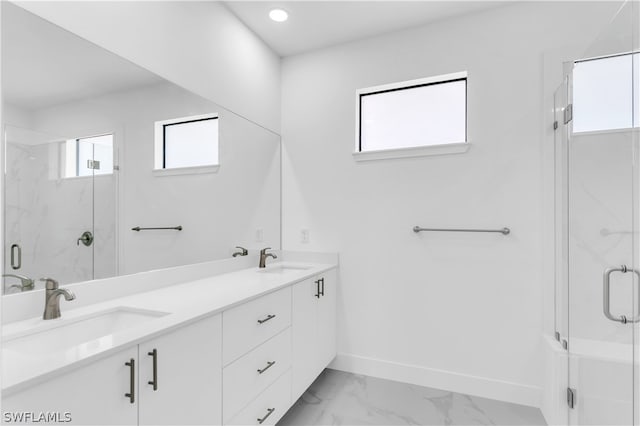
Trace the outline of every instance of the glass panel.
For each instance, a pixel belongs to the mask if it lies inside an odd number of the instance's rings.
[[[360,152],[466,142],[466,79],[456,81],[419,86],[376,93],[361,95],[360,102]]]
[[[214,165],[218,165],[218,119],[211,118],[202,120],[164,125],[164,168],[193,167],[193,166]]]
[[[578,63],[569,77],[569,100],[574,102],[574,120],[562,129],[568,136],[567,187],[568,205],[568,280],[569,288],[568,319],[569,386],[576,391],[576,405],[569,413],[570,424],[634,424],[634,320],[637,314],[636,291],[637,280],[634,241],[636,221],[634,205],[634,139],[631,77],[633,73],[633,62],[628,54],[609,61]],[[607,57],[627,54],[632,51],[631,2],[628,2],[585,54],[583,58]],[[613,74],[618,81],[611,82]]]

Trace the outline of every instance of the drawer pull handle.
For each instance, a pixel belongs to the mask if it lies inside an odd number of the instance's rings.
[[[152,369],[153,379],[152,381],[148,381],[148,384],[153,386],[153,391],[157,391],[158,387],[157,368],[157,349],[154,349],[150,352],[147,354],[153,358],[153,365]]]
[[[321,295],[320,285],[321,281],[320,279],[318,280],[315,281],[315,282],[317,286],[317,291],[315,295],[314,296],[319,299]]]
[[[129,393],[125,393],[125,397],[128,397],[131,404],[134,404],[135,400],[135,360],[131,357],[130,361],[125,363],[126,366],[130,367],[130,389]]]
[[[262,424],[275,410],[275,408],[271,408],[267,409],[267,414],[262,418],[258,418],[257,420],[259,424]]]
[[[262,324],[276,317],[276,315],[274,314],[270,314],[264,319],[256,321],[260,324]]]
[[[326,295],[324,293],[325,286],[324,288],[324,278],[322,278],[319,280],[321,285],[321,290],[319,290],[320,295],[322,296]]]
[[[275,364],[275,361],[270,361],[272,362],[267,362],[267,366],[262,369],[258,369],[257,372],[260,374],[262,374],[270,368]]]

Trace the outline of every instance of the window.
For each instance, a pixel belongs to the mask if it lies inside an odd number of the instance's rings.
[[[218,114],[208,114],[198,116],[186,117],[156,122],[155,127],[155,170],[188,168],[207,166],[215,166],[219,165],[218,152]]]
[[[112,174],[113,172],[113,134],[106,134],[104,135],[72,139],[65,141],[63,145],[64,159],[64,178]]]
[[[357,91],[357,126],[356,153],[376,152],[457,144],[463,144],[467,142],[466,116],[467,78],[466,72],[458,73],[364,89]]]
[[[633,69],[638,70],[639,60],[638,54],[629,54],[620,55],[580,61],[576,61],[573,73],[573,132],[587,132],[620,129],[627,129],[638,126],[639,113],[638,108],[633,108],[634,95],[637,103],[638,97],[638,83],[633,81]]]

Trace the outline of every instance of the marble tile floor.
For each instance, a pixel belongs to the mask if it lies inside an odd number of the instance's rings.
[[[322,425],[491,425],[546,425],[545,421],[540,410],[536,408],[414,385],[326,369],[278,423],[279,426]]]

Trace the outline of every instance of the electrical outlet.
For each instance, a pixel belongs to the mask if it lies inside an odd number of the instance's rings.
[[[258,228],[257,230],[256,228],[256,242],[263,242],[264,238],[264,233],[262,228]]]
[[[302,229],[301,232],[300,236],[301,240],[301,243],[309,243],[310,237],[310,233],[308,229]]]

